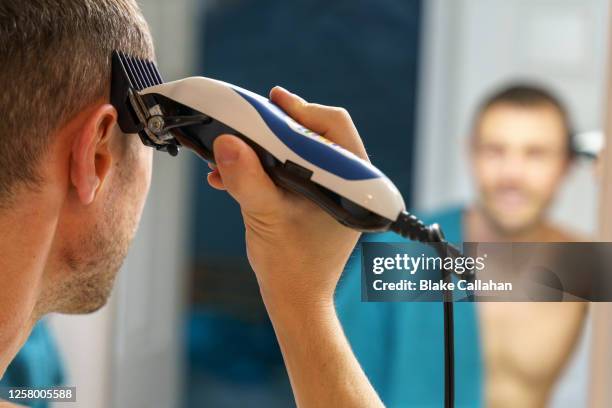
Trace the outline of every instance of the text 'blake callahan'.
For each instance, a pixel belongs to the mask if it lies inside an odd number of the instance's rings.
[[[412,291],[416,290],[425,291],[452,291],[456,289],[470,291],[512,291],[512,283],[508,282],[495,282],[492,280],[485,281],[481,280],[476,280],[472,282],[465,280],[460,280],[457,282],[445,282],[442,280],[434,281],[423,279],[419,281],[419,285],[417,290],[415,282],[403,279],[397,282],[384,282],[381,280],[375,280],[373,283],[374,290],[381,291],[393,290],[402,291]]]

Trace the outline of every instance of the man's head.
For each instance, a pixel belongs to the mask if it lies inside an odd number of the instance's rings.
[[[516,85],[504,89],[489,96],[480,107],[474,119],[471,140],[472,169],[479,195],[479,204],[485,215],[500,234],[511,235],[527,231],[543,220],[544,214],[559,187],[572,159],[571,130],[568,114],[559,100],[551,93],[538,87],[526,85]]]
[[[40,0],[18,1],[0,0],[0,89],[0,109],[2,116],[0,123],[0,217],[8,217],[31,206],[33,215],[52,223],[54,231],[47,253],[30,255],[45,257],[44,272],[37,283],[40,287],[36,307],[39,315],[50,311],[73,312],[90,312],[102,306],[109,294],[114,277],[122,262],[139,220],[150,181],[152,152],[143,146],[135,135],[123,135],[116,124],[116,110],[109,104],[111,53],[114,48],[142,58],[153,58],[152,40],[146,24],[134,0]],[[23,233],[36,234],[37,230]]]

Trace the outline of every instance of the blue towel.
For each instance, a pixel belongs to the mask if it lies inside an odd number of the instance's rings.
[[[0,382],[0,386],[15,387],[32,387],[43,388],[64,385],[64,375],[60,357],[55,343],[50,331],[43,320],[35,325],[30,336],[15,358],[10,364]],[[47,408],[49,404],[43,401],[36,401],[27,403],[30,408]]]
[[[362,367],[387,407],[442,407],[444,398],[443,323],[442,303],[361,303],[360,249],[358,245],[347,265],[336,294],[336,307],[347,337]],[[473,303],[455,303],[455,359],[456,393],[455,406],[460,407],[482,407],[482,366],[479,343],[476,309]],[[449,241],[457,244],[462,241],[462,209],[457,208],[423,220],[427,223],[439,222]],[[367,242],[404,242],[404,239],[392,233],[368,234],[361,239]]]

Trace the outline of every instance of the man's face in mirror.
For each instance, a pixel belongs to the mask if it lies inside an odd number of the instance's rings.
[[[561,113],[552,105],[546,104],[531,106],[521,106],[503,103],[498,103],[487,108],[482,114],[474,129],[471,152],[472,168],[478,194],[478,201],[486,216],[499,231],[505,234],[515,234],[529,229],[540,221],[558,189],[570,162],[567,132]]]

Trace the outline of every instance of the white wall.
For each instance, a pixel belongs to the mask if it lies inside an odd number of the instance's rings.
[[[165,154],[156,152],[152,185],[139,230],[125,263],[120,273],[114,293],[106,307],[94,314],[85,316],[52,316],[51,321],[67,366],[70,383],[77,386],[77,403],[70,406],[75,408],[142,407],[176,407],[181,396],[182,311],[185,298],[184,284],[188,243],[188,212],[190,208],[189,183],[193,182],[189,170],[190,153],[183,151],[178,158],[171,158]],[[198,8],[196,0],[144,0],[139,3],[154,35],[159,68],[166,80],[176,79],[193,74]]]
[[[415,204],[418,209],[430,210],[459,203],[469,202],[473,196],[466,158],[466,137],[473,112],[485,93],[509,80],[520,78],[534,79],[556,90],[568,105],[578,131],[601,129],[603,125],[603,109],[607,63],[607,44],[608,0],[424,0],[424,27],[418,120]],[[579,232],[592,233],[596,232],[597,188],[590,164],[579,163],[568,178],[553,211],[553,218]],[[567,407],[586,406],[590,329],[587,329],[560,383],[552,402],[552,407]]]
[[[77,401],[71,405],[75,408],[103,408],[109,406],[109,391],[110,381],[109,376],[111,340],[111,322],[113,301],[111,300],[107,306],[94,314],[81,316],[63,315],[53,315],[48,319],[52,330],[56,337],[68,376],[67,385],[76,386]],[[56,403],[52,405],[59,408],[66,405],[62,403]]]
[[[190,152],[183,151],[175,158],[159,153],[155,156],[153,183],[139,232],[117,287],[117,313],[113,321],[114,337],[111,372],[112,406],[118,408],[174,407],[179,405],[182,383],[183,303],[187,297],[184,288],[189,242],[190,183],[194,182],[189,171]],[[159,68],[167,81],[193,75],[197,16],[195,3],[190,0],[171,1],[149,0],[140,2],[143,12],[150,25],[154,37]]]

